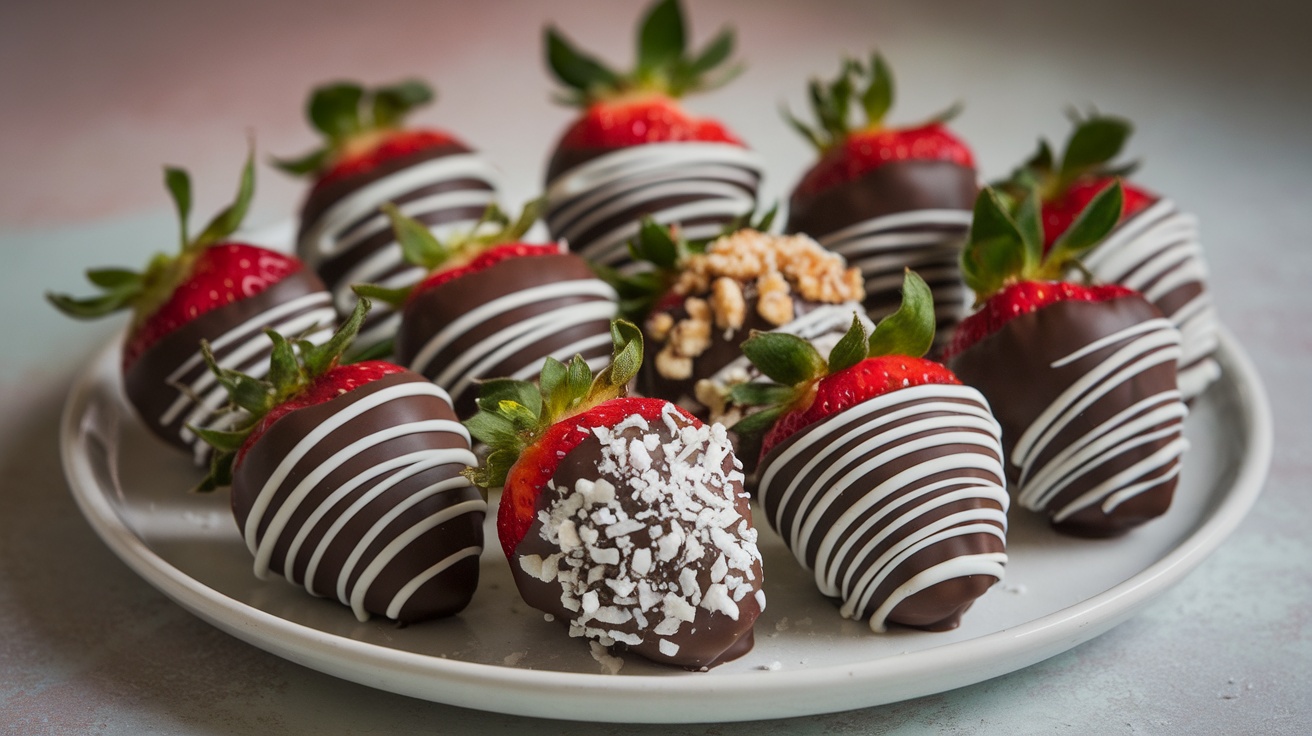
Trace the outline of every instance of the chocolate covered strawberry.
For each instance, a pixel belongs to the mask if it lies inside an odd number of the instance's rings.
[[[497,529],[521,595],[531,605],[569,624],[569,635],[588,638],[595,646],[630,651],[658,662],[699,670],[739,656],[752,648],[752,625],[764,606],[761,560],[740,467],[722,425],[706,425],[672,404],[658,399],[623,397],[625,384],[636,374],[642,359],[641,334],[633,324],[617,320],[612,328],[614,355],[611,364],[594,378],[583,359],[576,356],[567,364],[547,358],[537,384],[509,379],[484,382],[479,400],[480,411],[467,422],[472,435],[492,448],[483,467],[473,474],[480,486],[503,486]]]
[[[743,383],[730,394],[736,402],[770,407],[741,421],[734,429],[744,435],[764,433],[757,496],[771,523],[825,595],[841,599],[840,613],[847,618],[868,619],[872,631],[884,631],[889,623],[936,630],[955,628],[966,609],[1004,575],[1007,496],[1005,492],[999,429],[986,400],[940,364],[922,358],[934,339],[933,297],[925,282],[912,272],[906,272],[902,306],[870,332],[854,314],[849,331],[825,359],[808,341],[782,333],[755,333],[741,348],[773,383]]]
[[[356,283],[378,283],[392,288],[413,285],[424,273],[406,262],[387,219],[378,208],[389,201],[440,234],[470,228],[495,198],[497,174],[488,162],[451,133],[433,128],[408,126],[404,119],[416,108],[431,102],[434,96],[429,86],[414,79],[369,89],[353,82],[335,82],[315,88],[307,104],[307,118],[324,139],[321,147],[299,158],[274,162],[288,172],[310,177],[313,183],[301,211],[296,252],[323,278],[333,292],[337,309],[343,317],[351,312],[355,299],[350,287]],[[364,352],[392,338],[400,319],[385,306],[373,311],[357,343]]]
[[[121,356],[125,394],[148,428],[161,438],[187,452],[202,466],[209,460],[209,448],[189,427],[224,428],[240,418],[216,413],[227,397],[200,360],[199,341],[208,340],[220,365],[259,374],[269,359],[269,346],[261,331],[269,327],[319,343],[328,338],[336,321],[330,296],[317,276],[294,257],[231,239],[245,215],[254,191],[254,164],[248,157],[235,201],[211,220],[197,236],[190,235],[191,182],[185,170],[167,167],[164,180],[178,210],[181,242],[178,254],[156,254],[141,272],[118,268],[90,269],[86,276],[104,293],[87,299],[47,293],[47,298],[65,314],[88,320],[122,310],[132,310]]]
[[[267,339],[273,346],[265,380],[217,366],[207,345],[204,354],[207,365],[249,420],[231,431],[198,431],[218,449],[202,491],[230,485],[233,513],[261,580],[272,571],[317,596],[336,598],[364,622],[373,614],[407,623],[456,613],[466,606],[477,586],[486,502],[462,472],[474,459],[467,430],[457,420],[446,393],[419,375],[382,360],[343,364],[338,360],[363,323],[369,304],[363,299],[343,326],[322,346],[287,339],[270,330]]]
[[[474,414],[478,380],[498,376],[528,379],[535,375],[545,356],[563,360],[580,353],[591,366],[604,366],[610,350],[610,320],[617,314],[614,289],[595,276],[584,259],[567,251],[563,243],[535,244],[521,241],[536,218],[537,203],[531,203],[514,223],[493,206],[478,226],[439,241],[424,225],[399,213],[395,207],[385,207],[408,262],[421,266],[427,275],[414,287],[391,290],[363,287],[360,293],[387,299],[399,307],[402,317],[395,344],[396,359],[450,391],[459,416]]]
[[[966,298],[958,263],[977,187],[973,153],[946,125],[954,110],[921,124],[893,128],[884,122],[894,98],[893,78],[882,58],[875,53],[868,65],[856,59],[845,60],[837,78],[827,83],[812,81],[810,90],[815,126],[808,125],[789,115],[790,122],[819,151],[819,158],[792,190],[787,232],[807,233],[860,269],[865,281],[865,305],[871,318],[877,320],[897,310],[903,269],[914,268],[930,285],[933,293],[940,341],[946,338],[950,330],[964,314]],[[852,121],[852,106],[858,109],[857,121]]]
[[[1181,211],[1172,201],[1129,182],[1123,182],[1123,205],[1118,225],[1104,241],[1081,256],[1082,265],[1099,281],[1122,284],[1145,295],[1183,334],[1178,383],[1187,401],[1197,396],[1219,375],[1219,366],[1212,356],[1218,342],[1218,323],[1206,283],[1208,270],[1198,236],[1197,218]],[[1074,128],[1060,156],[1055,156],[1047,141],[1041,141],[1038,152],[1001,185],[1013,195],[1035,186],[1040,194],[1045,246],[1050,248],[1098,193],[1110,187],[1116,178],[1130,174],[1137,166],[1114,162],[1132,131],[1131,124],[1122,118],[1093,114],[1086,118],[1074,117]]]
[[[574,48],[554,27],[546,31],[547,63],[557,80],[567,88],[561,100],[584,110],[558,141],[546,172],[547,206],[545,219],[553,237],[567,240],[584,258],[618,268],[629,263],[625,244],[635,236],[640,218],[647,214],[663,225],[680,224],[690,239],[713,237],[728,222],[754,210],[762,166],[758,157],[746,149],[737,136],[716,120],[691,116],[678,101],[683,95],[722,85],[738,71],[738,67],[723,68],[733,49],[733,34],[726,29],[697,53],[689,53],[683,16],[678,0],[662,0],[649,8],[638,29],[636,66],[625,74]]]
[[[1117,224],[1123,207],[1122,187],[1116,182],[1095,196],[1078,218],[1045,252],[1038,193],[1033,191],[1019,201],[988,188],[978,198],[962,268],[968,284],[978,295],[979,309],[960,324],[948,349],[948,364],[966,384],[977,387],[989,399],[1002,426],[1008,478],[1019,506],[1042,514],[1060,531],[1089,537],[1118,534],[1165,513],[1172,499],[1186,446],[1181,425],[1187,412],[1177,385],[1177,363],[1181,356],[1179,331],[1145,297],[1121,285],[1088,285],[1059,280],[1072,269],[1075,257],[1096,247]]]

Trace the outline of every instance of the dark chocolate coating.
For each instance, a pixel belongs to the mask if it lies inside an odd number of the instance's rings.
[[[193,455],[198,465],[208,465],[209,447],[185,429],[187,424],[205,427],[226,426],[224,417],[207,411],[198,419],[189,416],[198,405],[189,387],[206,384],[200,395],[213,395],[215,408],[227,404],[226,394],[215,381],[200,357],[200,341],[205,340],[211,343],[216,360],[222,365],[259,377],[267,371],[272,343],[264,333],[265,328],[274,328],[289,338],[320,330],[316,342],[328,338],[335,320],[330,297],[320,279],[309,269],[302,268],[259,293],[202,314],[147,348],[123,374],[126,395],[145,425],[163,440]],[[300,306],[262,321],[257,318],[305,296]],[[165,422],[164,415],[182,397],[187,408]],[[231,364],[230,356],[249,347],[253,344],[258,347],[237,364]],[[289,326],[308,319],[316,326],[311,329],[287,330]],[[185,369],[173,380],[168,380],[185,365]],[[219,342],[232,331],[231,341]]]
[[[834,588],[820,590],[844,600],[844,615],[859,619],[875,616],[897,590],[918,575],[955,560],[965,560],[961,569],[897,602],[871,625],[879,631],[888,622],[932,630],[955,629],[963,613],[999,579],[1005,552],[1005,515],[1007,506],[997,426],[978,392],[958,386],[923,386],[891,392],[810,425],[771,449],[761,463],[758,496],[767,518],[805,567],[834,582]],[[914,543],[924,535],[928,542],[896,564],[882,557]],[[883,453],[889,459],[862,472],[858,468]],[[952,516],[947,531],[933,532],[928,527]],[[970,443],[953,438],[954,432],[976,436]],[[912,425],[941,418],[942,426]]]
[[[649,610],[646,626],[635,620],[603,626],[642,638],[640,643],[615,643],[615,651],[630,651],[659,663],[694,669],[708,668],[743,655],[751,649],[753,625],[762,608],[758,597],[763,574],[758,553],[750,566],[749,581],[752,591],[737,601],[737,619],[721,611],[696,605],[694,621],[665,636],[654,632],[664,617],[657,609]],[[602,443],[592,434],[566,456],[537,500],[536,510],[547,513],[576,487],[576,481],[605,479],[615,486],[615,496],[630,519],[653,509],[637,495],[632,484],[618,473],[598,470],[602,460]],[[520,593],[530,605],[568,623],[580,615],[566,607],[560,581],[547,582],[524,571],[519,561],[530,554],[544,559],[562,550],[544,537],[542,516],[540,512],[516,549],[510,564]],[[715,545],[703,538],[707,552],[691,564],[678,557],[666,562],[653,562],[653,569],[642,578],[658,590],[680,590],[680,575],[689,569],[694,570],[699,589],[705,591],[712,581],[711,569],[718,556]],[[644,549],[653,544],[650,524],[613,541],[603,531],[597,544],[620,551],[623,566],[630,565],[630,548]],[[717,496],[731,502],[738,518],[751,525],[751,511],[738,474],[723,490],[707,486]],[[675,437],[661,418],[651,421],[649,433],[630,427],[621,434],[628,442],[645,434],[656,434],[663,445]],[[597,593],[601,606],[627,605],[617,600],[620,596],[603,578],[588,585],[588,590]],[[654,519],[669,534],[673,524],[680,524],[691,538],[695,524],[678,517]],[[660,446],[651,451],[652,468],[669,468],[664,449]],[[677,654],[662,654],[659,643],[664,637],[678,645]],[[727,476],[735,465],[731,451],[725,457],[721,468]],[[741,540],[737,521],[725,530]],[[678,417],[679,426],[688,424],[687,418]],[[563,561],[558,563],[558,569],[568,569]],[[729,574],[741,574],[732,567]]]
[[[532,369],[529,378],[536,378],[543,360],[584,339],[595,338],[580,354],[596,368],[611,355],[610,322],[615,312],[613,291],[599,280],[581,257],[568,253],[509,258],[482,270],[466,274],[418,293],[405,307],[395,348],[398,362],[411,367],[450,391],[457,414],[467,418],[476,410],[477,384],[469,381],[457,386],[459,380],[507,377],[526,369]],[[598,308],[598,315],[574,324],[557,323],[536,331],[542,336],[477,373],[471,373],[473,362],[458,372],[456,380],[438,380],[455,360],[482,357],[520,335],[515,328],[531,317],[577,305],[595,305],[609,302],[608,308]],[[548,296],[493,314],[459,333],[422,366],[414,363],[429,341],[461,317],[498,299],[526,293],[531,289],[572,281],[585,281],[588,288]],[[492,345],[478,344],[508,330]],[[574,353],[555,355],[567,363]],[[475,356],[468,353],[476,348],[481,352]]]
[[[1025,432],[1067,389],[1127,345],[1122,340],[1059,367],[1052,364],[1101,339],[1153,319],[1163,321],[1161,312],[1137,294],[1100,302],[1064,301],[1012,319],[998,331],[950,359],[949,366],[963,382],[978,388],[989,400],[1002,426],[1008,476],[1013,492],[1023,499],[1033,477],[1063,450],[1084,440],[1105,422],[1139,402],[1159,397],[1150,405],[1176,414],[1146,428],[1139,435],[1146,440],[1153,431],[1162,435],[1114,454],[1102,453],[1102,462],[1089,462],[1060,474],[1070,482],[1041,508],[1030,508],[1046,515],[1057,530],[1081,536],[1108,536],[1120,534],[1166,512],[1177,484],[1179,453],[1163,465],[1125,479],[1116,487],[1104,491],[1103,498],[1138,481],[1156,480],[1148,488],[1106,512],[1101,502],[1091,503],[1059,522],[1055,518],[1062,508],[1108,479],[1180,441],[1184,410],[1177,390],[1175,357],[1127,376],[1057,431],[1031,464],[1032,470],[1024,480],[1015,445]],[[1152,351],[1178,350],[1178,334],[1171,326],[1161,325],[1177,342]]]
[[[713,237],[727,225],[756,208],[756,198],[761,176],[759,165],[738,158],[747,150],[732,143],[658,142],[636,147],[556,150],[546,173],[548,196],[544,218],[552,238],[569,242],[572,250],[589,259],[618,269],[633,264],[625,244],[637,234],[638,223],[647,215],[663,225],[679,225],[689,238]],[[734,153],[730,161],[709,158],[704,161],[672,160],[667,164],[621,164],[627,154],[646,145],[667,147],[685,144],[721,146]],[[552,190],[591,164],[612,166],[592,189],[553,197]],[[680,214],[678,207],[696,204],[704,206],[696,215]],[[702,191],[707,185],[722,189],[714,192]],[[575,207],[586,200],[587,207]]]
[[[948,161],[911,160],[887,163],[852,180],[814,193],[793,192],[786,232],[810,234],[825,246],[843,254],[850,264],[861,269],[867,289],[863,304],[875,322],[897,310],[901,302],[901,273],[905,267],[917,271],[930,287],[934,296],[937,319],[936,349],[944,345],[949,332],[964,315],[966,294],[959,267],[960,249],[965,239],[969,214],[977,193],[976,170]],[[958,210],[964,216],[953,219],[926,213],[924,221],[883,225],[837,237],[846,228],[890,215],[934,210]]]
[[[316,595],[336,598],[349,606],[358,585],[367,584],[362,609],[373,615],[389,616],[388,608],[406,585],[419,580],[434,566],[450,559],[449,566],[421,583],[390,618],[409,623],[456,613],[467,605],[477,585],[486,506],[478,490],[459,474],[473,459],[467,435],[458,430],[458,420],[442,393],[418,375],[407,371],[383,377],[323,403],[292,411],[275,422],[252,446],[236,466],[231,495],[234,516],[244,535],[252,522],[255,545],[272,544],[268,569],[304,586],[313,556],[323,550],[307,588]],[[308,436],[358,403],[407,384],[419,384],[416,395],[394,397],[349,418],[305,449],[297,449]],[[383,564],[371,584],[361,582],[363,572],[376,562],[389,546],[408,533],[417,534]],[[335,454],[353,443],[394,428],[409,430],[365,445],[334,466],[326,467]],[[273,490],[262,512],[251,522],[261,491],[271,482]],[[298,487],[316,471],[328,470],[302,495],[294,497]],[[353,555],[359,557],[351,566],[344,589],[339,592],[339,578]],[[289,562],[295,537],[308,526],[308,533]],[[414,424],[442,419],[453,423],[445,428]],[[288,508],[292,509],[278,530],[274,520]],[[399,459],[412,453],[416,456],[403,463]],[[381,524],[370,542],[369,532]]]

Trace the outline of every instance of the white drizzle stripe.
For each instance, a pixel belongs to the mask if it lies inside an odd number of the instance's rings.
[[[254,554],[257,548],[257,533],[259,524],[278,490],[297,463],[317,445],[334,431],[371,409],[391,401],[407,397],[424,395],[435,396],[450,404],[450,397],[444,390],[430,383],[412,381],[387,387],[353,402],[307,433],[279,463],[264,484],[255,499],[243,529],[243,536],[249,550]],[[454,423],[461,434],[468,440],[468,433],[460,424]],[[257,575],[263,576],[257,566]]]
[[[1115,413],[1112,417],[1089,429],[1040,468],[1037,464],[1050,445],[1077,418],[1103,400],[1117,388],[1160,364],[1178,361],[1180,354],[1180,334],[1167,320],[1158,318],[1132,325],[1093,342],[1050,364],[1055,370],[1104,350],[1112,352],[1065,388],[1028,426],[1013,449],[1009,460],[1020,469],[1018,501],[1025,508],[1040,511],[1054,503],[1059,492],[1092,469],[1141,446],[1180,433],[1182,418],[1187,413],[1177,389],[1165,389]],[[1050,512],[1054,521],[1064,520],[1081,509],[1102,501],[1105,494],[1118,493],[1118,504],[1131,496],[1126,493],[1132,487],[1143,493],[1158,483],[1137,483],[1137,478],[1160,477],[1164,483],[1173,464],[1177,464],[1187,445],[1182,439],[1166,443],[1164,447],[1075,499]],[[1138,412],[1161,405],[1165,410],[1147,415],[1169,423],[1164,430],[1145,438],[1141,428],[1150,420],[1130,421]]]
[[[649,215],[662,224],[674,224],[691,219],[713,219],[726,222],[750,212],[757,205],[755,192],[763,170],[761,157],[739,146],[722,143],[681,142],[647,144],[610,152],[564,172],[547,186],[545,219],[553,236],[570,239],[577,251],[589,258],[612,265],[621,265],[629,260],[624,244],[634,236],[641,215]],[[657,201],[674,197],[696,197],[691,201],[656,209]],[[594,232],[602,223],[617,218],[625,221],[603,233]]]
[[[393,619],[398,618],[408,600],[420,587],[452,566],[465,558],[480,556],[482,549],[476,546],[471,546],[449,556],[416,576],[400,589],[386,610],[386,616]]]
[[[848,302],[836,305],[821,305],[770,331],[798,336],[814,343],[828,336],[842,337],[850,328],[853,316],[857,317],[869,332],[874,330],[874,325],[858,302]],[[762,375],[752,365],[749,359],[740,354],[715,373],[708,379],[713,383],[726,387],[732,378],[745,375],[752,376],[754,380]],[[833,346],[816,345],[824,358]]]
[[[471,189],[446,191],[407,201],[396,205],[401,213],[412,218],[417,218],[435,211],[450,209],[473,208],[485,208],[494,198],[494,194],[491,190]],[[334,244],[335,251],[340,253],[353,247],[381,231],[391,231],[390,219],[383,213],[374,208],[371,215],[363,221],[354,221],[348,229],[340,233]]]
[[[1081,495],[1064,506],[1052,517],[1055,522],[1060,522],[1082,509],[1101,501],[1103,513],[1110,513],[1122,502],[1178,475],[1179,467],[1178,458],[1187,450],[1188,442],[1178,435],[1175,440],[1165,445],[1151,455],[1133,464]],[[1154,434],[1153,440],[1173,434],[1179,434],[1178,426],[1174,431],[1164,430]],[[1148,477],[1152,473],[1160,473],[1155,477]],[[1135,483],[1143,477],[1149,480]],[[1141,444],[1147,444],[1149,440],[1145,439]]]
[[[370,545],[376,541],[387,526],[410,508],[430,498],[446,492],[468,488],[472,484],[464,477],[457,474],[408,495],[376,519],[368,530],[354,540],[354,545],[338,572],[335,590],[339,600],[354,606],[355,594],[368,588],[370,582],[362,577],[352,589],[348,591],[349,579]],[[468,512],[485,512],[487,507],[482,499],[455,503],[422,520],[415,526],[389,541],[388,546],[371,560],[366,567],[373,570],[374,576],[403,548],[417,535]],[[395,484],[379,485],[354,500],[351,505],[337,520],[325,536],[319,548],[326,549],[350,520],[392,488]],[[462,463],[452,462],[450,454],[438,461],[426,463],[424,467],[406,477],[445,465],[461,467]]]
[[[489,183],[488,202],[494,196],[496,172],[480,155],[467,153],[430,159],[400,170],[361,187],[332,205],[301,236],[299,246],[304,258],[316,267],[324,259],[339,254],[341,250],[338,238],[355,223],[367,216],[373,215],[380,204],[402,197],[410,192],[449,180],[464,179],[476,179]]]
[[[321,464],[315,467],[296,485],[278,508],[254,550],[256,575],[263,580],[267,575],[276,540],[280,538],[292,515],[304,499],[332,472],[364,451],[388,441],[413,434],[449,432],[460,426],[458,422],[434,419],[395,425],[356,440],[335,453]],[[447,462],[471,465],[477,462],[472,453],[464,449],[434,451],[444,453]]]
[[[1210,357],[1218,345],[1217,331],[1219,326],[1207,287],[1208,269],[1199,238],[1196,218],[1180,211],[1172,201],[1163,198],[1120,225],[1106,241],[1096,247],[1082,259],[1086,267],[1100,280],[1122,284],[1143,294],[1161,308],[1161,300],[1176,289],[1194,284],[1201,288],[1197,295],[1170,311],[1163,309],[1166,317],[1182,332],[1182,354],[1179,384],[1186,401],[1195,397],[1220,375],[1219,365]]]
[[[854,586],[854,593],[844,597],[845,603],[840,609],[841,614],[849,618],[859,617],[870,605],[872,597],[887,578],[913,555],[938,543],[952,538],[977,534],[990,534],[1002,541],[1005,535],[997,522],[1006,518],[1003,513],[995,509],[974,509],[949,515],[916,529],[893,545],[868,567]],[[883,622],[872,622],[872,629],[877,624],[882,627]]]
[[[541,322],[530,325],[527,319],[517,329],[511,328],[499,332],[491,338],[480,342],[456,361],[465,365],[471,358],[503,340],[509,340],[496,349],[486,353],[471,367],[462,373],[457,373],[454,364],[440,375],[448,377],[453,396],[459,397],[473,388],[476,380],[487,377],[489,373],[496,365],[523,351],[531,345],[566,330],[597,321],[601,335],[600,324],[607,323],[615,316],[615,305],[605,300],[578,303],[543,313]],[[542,358],[534,356],[529,359],[536,365],[541,366]]]
[[[905,599],[940,582],[952,579],[977,575],[991,576],[1001,581],[1007,559],[1006,553],[987,553],[955,557],[919,573],[892,592],[871,616],[870,623],[872,631],[879,633],[886,631],[887,616]]]
[[[610,363],[612,340],[608,334],[597,334],[564,346],[551,352],[549,356],[543,356],[543,361],[547,357],[551,357],[566,364],[575,354],[582,355],[589,366],[594,372]],[[517,380],[532,380],[540,375],[542,360],[525,365],[512,373],[511,377]],[[599,350],[603,351],[598,354],[593,354]]]
[[[927,385],[899,390],[871,399],[803,430],[787,447],[769,456],[763,468],[757,496],[772,522],[804,567],[811,567],[806,550],[811,537],[821,534],[813,566],[817,586],[824,594],[843,598],[842,615],[859,618],[870,612],[872,629],[882,632],[888,614],[904,599],[942,580],[971,575],[1001,576],[1006,553],[967,554],[915,573],[876,607],[871,602],[880,585],[915,553],[956,536],[990,534],[1005,542],[1006,514],[1009,504],[1001,461],[1001,430],[982,395],[970,386]],[[962,451],[928,458],[882,480],[840,512],[828,528],[818,528],[823,515],[854,485],[873,475],[890,460],[917,452],[951,447]],[[936,509],[977,499],[991,503],[954,513],[920,528],[917,522]],[[890,539],[899,540],[873,560],[875,550]],[[814,454],[796,471],[792,465],[814,449]],[[983,470],[988,477],[963,474],[967,470]],[[786,478],[779,473],[786,468],[791,472]]]
[[[613,303],[617,298],[613,289],[600,279],[588,278],[545,284],[520,290],[479,305],[447,324],[420,349],[410,363],[411,369],[426,375],[431,362],[448,346],[486,322],[500,315],[529,305],[554,299],[576,296],[590,296],[608,300]]]
[[[909,267],[916,270],[929,282],[934,300],[936,318],[946,326],[963,318],[966,306],[966,292],[960,273],[959,260],[971,213],[963,210],[921,210],[872,218],[818,238],[823,246],[844,256],[850,264],[859,268],[863,276],[866,295],[865,304],[872,310],[871,317],[878,320],[897,309],[904,270]],[[949,337],[949,329],[940,329],[935,342],[942,345]]]
[[[427,517],[421,522],[392,539],[365,569],[361,574],[352,589],[349,603],[360,621],[367,620],[369,615],[363,604],[369,588],[392,560],[423,534],[436,528],[442,524],[466,514],[486,512],[486,504],[480,500],[463,502]],[[453,565],[455,560],[470,556],[467,548],[448,558]],[[389,603],[387,610],[391,610],[395,604],[395,596],[393,602]],[[360,549],[363,550],[366,542],[362,541]],[[379,531],[383,528],[379,525],[374,528]],[[443,566],[433,574],[450,565]]]

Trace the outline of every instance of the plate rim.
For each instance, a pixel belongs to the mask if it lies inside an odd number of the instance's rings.
[[[441,658],[343,637],[275,616],[233,598],[190,577],[150,549],[118,513],[78,450],[78,426],[100,383],[97,379],[106,352],[117,348],[117,338],[97,351],[74,381],[60,419],[60,454],[65,476],[81,513],[105,544],[138,575],[183,608],[234,637],[280,657],[327,674],[381,690],[446,704],[513,715],[581,720],[580,698],[604,701],[614,722],[672,723],[744,721],[810,715],[869,707],[947,691],[1009,673],[1068,650],[1113,628],[1190,573],[1236,529],[1251,509],[1265,484],[1273,448],[1272,417],[1266,391],[1252,361],[1229,331],[1222,327],[1216,356],[1237,397],[1240,432],[1247,446],[1240,455],[1234,478],[1218,503],[1182,541],[1148,567],[1103,592],[1019,626],[940,646],[863,662],[774,671],[710,672],[681,676],[595,674],[526,669]],[[723,708],[723,698],[750,695],[750,708]],[[653,695],[681,697],[680,708],[673,709]],[[502,697],[488,699],[489,687]]]

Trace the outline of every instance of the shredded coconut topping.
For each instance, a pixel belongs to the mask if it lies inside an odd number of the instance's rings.
[[[550,482],[560,499],[538,514],[542,538],[562,551],[544,559],[536,555],[521,556],[520,565],[526,573],[546,583],[559,583],[563,608],[575,613],[569,633],[609,645],[620,642],[635,646],[654,634],[661,653],[673,657],[679,646],[670,639],[694,622],[699,608],[737,620],[741,599],[760,593],[758,535],[736,507],[743,493],[741,465],[735,458],[726,472],[725,460],[732,452],[725,428],[720,424],[693,426],[668,404],[654,427],[639,415],[631,416],[614,427],[593,429],[602,451],[596,479],[577,478],[572,490]]]

